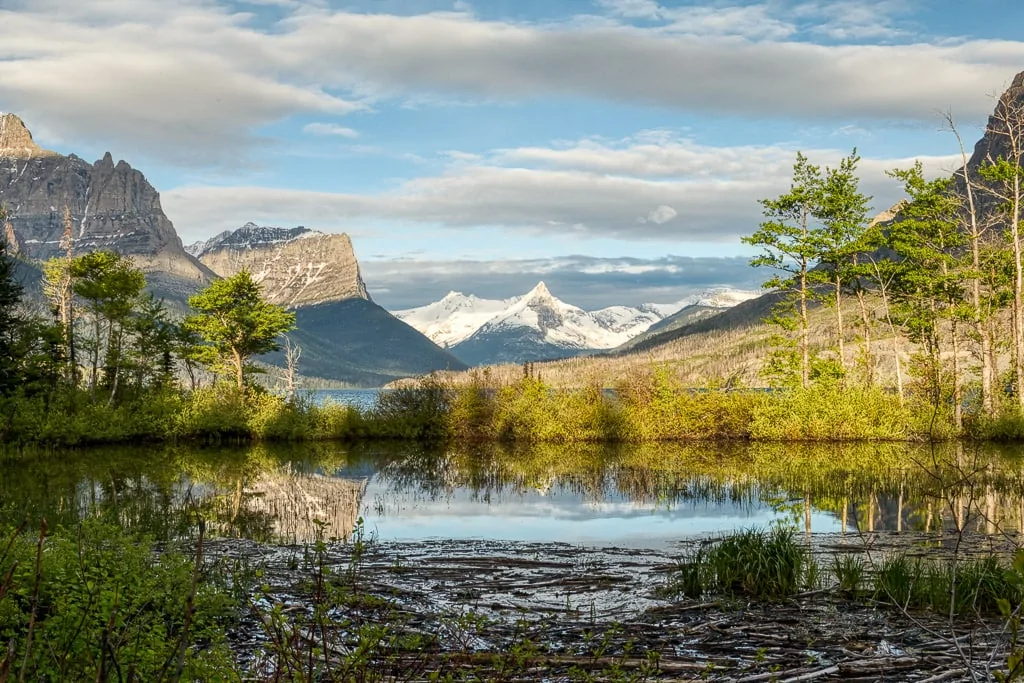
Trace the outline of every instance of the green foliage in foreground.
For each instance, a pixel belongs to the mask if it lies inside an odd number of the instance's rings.
[[[0,640],[5,646],[0,655],[0,679],[43,681],[98,681],[231,680],[232,656],[225,643],[225,633],[235,613],[227,593],[206,575],[196,574],[194,562],[179,553],[152,554],[149,540],[131,536],[114,527],[88,522],[76,529],[58,530],[51,536],[6,529],[0,537]]]

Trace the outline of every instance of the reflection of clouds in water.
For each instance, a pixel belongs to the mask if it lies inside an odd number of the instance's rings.
[[[765,503],[749,499],[734,502],[727,497],[708,500],[697,497],[673,501],[671,505],[632,501],[620,494],[609,495],[599,502],[554,486],[546,495],[535,491],[520,492],[509,487],[496,487],[484,497],[465,488],[456,488],[441,496],[424,496],[418,491],[402,492],[385,480],[375,477],[368,483],[363,513],[368,527],[385,540],[419,540],[431,538],[482,538],[516,541],[561,541],[591,545],[661,545],[683,538],[770,524],[788,516]],[[838,531],[839,523],[832,514],[812,512],[812,526],[819,531]]]

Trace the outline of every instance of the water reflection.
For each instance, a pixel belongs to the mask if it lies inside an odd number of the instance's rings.
[[[9,519],[46,517],[49,523],[69,525],[88,517],[101,518],[166,539],[188,534],[196,514],[204,516],[212,533],[271,542],[308,542],[322,529],[327,536],[347,537],[360,517],[383,540],[471,538],[566,542],[575,544],[649,546],[752,526],[788,524],[810,534],[873,531],[913,531],[936,535],[960,528],[983,533],[1016,533],[1024,527],[1024,477],[1017,452],[949,445],[936,449],[898,445],[694,445],[485,447],[440,449],[406,445],[351,446],[318,444],[228,449],[162,448],[73,451],[7,458],[0,467],[0,514]]]

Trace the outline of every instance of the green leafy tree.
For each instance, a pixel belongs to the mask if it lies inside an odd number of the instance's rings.
[[[743,238],[744,243],[763,248],[763,253],[751,259],[751,266],[772,268],[779,272],[764,283],[765,288],[780,290],[791,295],[795,301],[796,327],[801,383],[805,387],[809,385],[811,368],[809,341],[808,306],[811,292],[810,270],[816,265],[820,249],[812,230],[812,221],[816,213],[820,211],[823,181],[820,167],[811,164],[802,153],[798,153],[793,169],[793,178],[789,191],[775,199],[765,199],[760,201],[766,219],[754,234]]]
[[[65,361],[65,376],[69,385],[77,387],[79,378],[75,341],[75,324],[74,291],[72,274],[73,252],[73,232],[69,207],[64,207],[64,230],[60,243],[62,255],[51,259],[43,264],[43,292],[49,300],[54,318],[61,329],[62,345],[61,354]]]
[[[235,377],[239,390],[244,389],[248,360],[251,356],[280,350],[279,337],[294,328],[296,315],[266,301],[262,296],[261,288],[246,269],[229,278],[215,281],[204,290],[189,299],[189,305],[196,313],[186,319],[186,326],[206,341],[204,362],[214,368],[230,368]]]
[[[131,370],[130,374],[134,387],[140,391],[149,387],[156,388],[170,386],[174,380],[176,344],[179,334],[177,325],[169,319],[163,300],[157,298],[150,293],[141,298],[137,310],[129,320],[125,330],[130,334],[131,342],[126,350],[127,360],[126,366]]]
[[[74,294],[84,302],[84,308],[92,320],[92,336],[88,344],[91,365],[90,380],[90,391],[94,394],[97,387],[100,355],[105,343],[104,366],[104,385],[110,388],[112,401],[117,391],[121,367],[125,326],[134,311],[145,284],[145,276],[128,257],[113,252],[99,251],[76,257],[70,267]]]
[[[943,393],[942,368],[940,362],[945,321],[948,325],[953,367],[952,396],[956,420],[959,427],[960,418],[959,337],[957,323],[964,315],[964,282],[957,258],[966,242],[966,236],[960,229],[961,198],[953,190],[953,179],[943,178],[929,181],[924,178],[922,166],[919,161],[912,169],[891,171],[890,175],[903,182],[909,201],[902,210],[900,219],[889,228],[889,245],[897,257],[898,267],[893,296],[898,306],[898,316],[910,339],[923,345],[927,359],[927,385],[936,405]]]
[[[1024,106],[1009,89],[999,98],[994,114],[990,119],[986,131],[998,145],[998,156],[990,156],[978,171],[985,182],[985,191],[999,203],[1001,211],[998,217],[1007,246],[1012,253],[1013,272],[1012,331],[1012,367],[1015,392],[1019,408],[1024,409],[1024,235],[1021,230],[1024,225]]]

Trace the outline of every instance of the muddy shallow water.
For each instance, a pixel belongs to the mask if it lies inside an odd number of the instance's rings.
[[[208,562],[236,561],[261,570],[266,593],[257,598],[301,613],[309,608],[301,586],[308,581],[310,547],[319,538],[327,541],[327,565],[341,572],[350,566],[354,530],[368,543],[358,571],[364,588],[402,616],[403,628],[438,635],[466,657],[507,651],[523,632],[545,645],[532,680],[558,680],[567,668],[614,663],[639,672],[651,652],[659,657],[658,679],[683,680],[701,677],[724,680],[814,680],[832,678],[936,681],[962,679],[965,660],[982,671],[999,635],[976,623],[947,624],[940,617],[851,605],[824,589],[771,606],[669,599],[661,590],[680,556],[704,541],[747,527],[785,526],[824,557],[833,552],[867,552],[877,558],[896,549],[922,555],[960,551],[1012,552],[1024,523],[1024,473],[1018,452],[950,445],[935,449],[897,445],[835,446],[667,444],[635,446],[570,446],[435,448],[407,444],[354,446],[317,444],[235,448],[147,447],[26,454],[0,461],[0,515],[8,520],[45,517],[51,526],[99,517],[174,544],[194,539],[196,514],[206,521]],[[239,652],[255,655],[262,642],[251,620],[232,635]],[[597,628],[607,640],[606,651],[597,658],[589,634]],[[963,642],[947,640],[951,632],[967,636]]]

